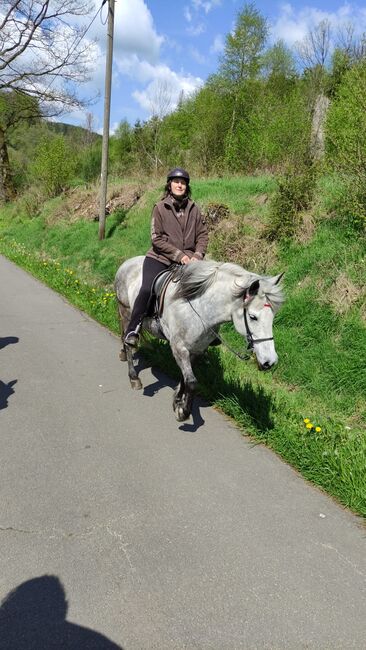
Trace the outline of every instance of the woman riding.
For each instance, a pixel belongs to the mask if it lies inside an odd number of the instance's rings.
[[[189,184],[190,180],[188,172],[182,168],[176,167],[168,173],[164,197],[153,207],[151,226],[151,240],[152,246],[146,255],[143,266],[142,283],[139,293],[135,301],[125,337],[124,342],[133,347],[137,345],[142,321],[146,312],[153,283],[158,274],[174,263],[183,265],[204,259],[208,242],[208,233],[198,206],[190,199],[191,191]]]

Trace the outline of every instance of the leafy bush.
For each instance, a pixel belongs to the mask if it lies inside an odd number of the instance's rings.
[[[35,160],[32,166],[32,174],[35,180],[41,183],[44,187],[47,194],[51,197],[56,196],[62,192],[69,184],[72,177],[76,170],[76,158],[71,146],[66,142],[65,137],[61,136],[46,136],[41,142],[36,151]]]
[[[365,155],[366,147],[366,114],[365,107],[366,85],[366,61],[359,63],[345,73],[339,86],[337,95],[329,110],[326,125],[326,153],[329,166],[341,176],[345,186],[345,190],[338,207],[338,214],[350,224],[360,229],[366,228],[366,159]]]
[[[15,208],[18,214],[31,218],[38,216],[42,210],[45,199],[45,195],[41,188],[36,186],[32,186],[22,194],[15,204]]]
[[[269,222],[264,231],[264,236],[271,240],[290,238],[293,236],[301,220],[301,212],[308,209],[312,202],[316,179],[316,170],[314,165],[292,168],[286,173],[278,179],[278,187],[270,202],[269,211]]]
[[[101,144],[100,142],[96,142],[81,153],[77,165],[77,171],[80,178],[86,183],[90,183],[95,180],[100,176],[101,168],[101,161],[102,155]]]

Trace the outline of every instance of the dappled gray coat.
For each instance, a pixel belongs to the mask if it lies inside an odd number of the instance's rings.
[[[173,262],[179,263],[184,255],[202,260],[206,252],[208,241],[208,232],[198,207],[193,201],[188,199],[185,209],[178,210],[176,202],[169,196],[154,205],[151,224],[151,232],[152,248],[148,251],[147,256],[158,260],[167,265]]]

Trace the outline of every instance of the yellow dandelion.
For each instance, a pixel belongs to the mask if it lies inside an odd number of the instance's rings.
[[[315,431],[317,432],[321,432],[322,428],[321,430],[321,427],[317,426],[316,428],[315,426]]]
[[[306,428],[310,430],[311,429],[313,428],[313,424],[310,422],[309,421],[306,425]]]
[[[310,422],[309,418],[304,418],[303,422],[306,424],[308,424]]]

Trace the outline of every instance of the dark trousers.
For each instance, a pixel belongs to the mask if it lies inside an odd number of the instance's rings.
[[[147,310],[149,299],[151,292],[152,285],[157,275],[168,268],[165,264],[153,258],[145,257],[142,274],[142,284],[139,293],[136,298],[132,312],[131,319],[125,334],[127,334],[132,331],[136,331]]]

